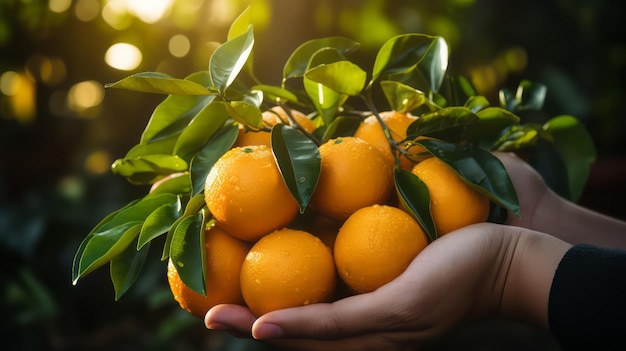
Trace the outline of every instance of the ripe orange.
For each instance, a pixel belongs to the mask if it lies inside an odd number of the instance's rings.
[[[373,146],[361,139],[353,137],[343,137],[330,140],[320,146],[319,150],[321,157],[321,171],[319,179],[310,201],[311,207],[324,215],[336,220],[343,220],[360,208],[374,204],[383,203],[389,198],[393,185],[392,170],[381,153]]]
[[[238,147],[254,145],[271,145],[271,133],[266,131],[246,131],[243,125],[239,124],[239,135],[234,146]],[[270,127],[280,123],[283,123],[294,126],[289,118],[287,113],[283,107],[279,106],[274,106],[262,113],[263,120],[266,125]],[[306,131],[312,133],[316,127],[313,121],[304,114],[298,110],[290,109],[290,112],[296,123]]]
[[[447,164],[435,157],[432,157],[418,163],[412,170],[412,173],[418,176],[426,185],[429,191],[431,212],[438,236],[440,236],[465,226],[486,221],[488,217],[490,208],[489,199],[471,187]]]
[[[243,297],[250,310],[257,316],[279,309],[304,305],[325,301],[330,298],[334,290],[336,281],[336,273],[332,255],[329,248],[324,245],[320,239],[305,231],[283,228],[267,235],[260,239],[249,251],[242,266],[240,275]]]
[[[209,309],[215,305],[224,303],[235,304],[243,304],[243,298],[241,293],[239,275],[242,264],[249,249],[249,244],[231,236],[218,226],[214,226],[205,233],[205,247],[206,259],[205,263],[206,275],[206,296],[196,292],[182,282],[174,264],[170,258],[168,265],[167,276],[170,289],[175,299],[183,309],[202,319]]]
[[[393,167],[394,159],[390,144],[384,133],[381,125],[374,115],[366,118],[358,127],[353,136],[358,137],[365,140],[381,151],[381,152]],[[381,119],[389,129],[392,139],[397,142],[403,141],[407,136],[407,127],[418,118],[407,112],[403,113],[392,111],[385,111],[378,114]],[[416,162],[424,158],[423,156],[412,156],[410,159],[403,155],[400,159],[400,165],[402,169],[410,170]],[[424,148],[418,145],[413,145],[408,148],[408,152],[413,155],[417,155],[426,151]],[[417,137],[418,140],[426,137]]]
[[[426,247],[428,243],[426,234],[416,220],[404,211],[396,207],[385,205],[374,205],[360,209],[350,216],[340,229],[337,235],[334,248],[334,257],[338,273],[342,280],[353,290],[358,293],[371,292],[394,279],[402,273],[413,259]]]
[[[299,210],[299,205],[288,189],[283,179],[270,148],[264,145],[232,148],[222,155],[211,169],[206,179],[205,188],[205,201],[209,210],[219,225],[231,235],[246,241],[255,241],[264,235],[287,224],[294,219]]]

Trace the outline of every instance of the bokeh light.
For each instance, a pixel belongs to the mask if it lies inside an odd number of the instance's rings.
[[[133,21],[133,17],[128,13],[126,4],[125,0],[109,0],[104,6],[102,10],[102,18],[108,25],[117,30],[120,31],[127,29],[131,25]]]
[[[102,101],[104,97],[104,90],[101,84],[95,81],[83,81],[72,86],[67,97],[68,105],[73,111],[81,112],[99,105]]]
[[[36,92],[35,83],[28,74],[14,71],[6,71],[0,77],[0,92],[7,96],[6,103],[5,109],[7,114],[22,123],[29,123],[34,120],[36,112],[35,104]]]
[[[109,152],[102,150],[97,150],[90,153],[85,160],[84,166],[86,171],[91,174],[98,175],[104,174],[109,171],[112,163],[112,157]]]
[[[75,14],[78,19],[82,21],[87,22],[95,19],[98,15],[100,11],[100,3],[96,0],[78,0],[75,6]]]
[[[154,23],[161,19],[167,12],[171,8],[173,1],[171,0],[127,0],[126,2],[129,12],[133,14],[137,17],[144,22],[149,23]]]
[[[142,53],[136,46],[126,43],[118,43],[111,46],[105,53],[105,62],[110,66],[116,69],[128,71],[137,68],[140,64],[142,60]]]
[[[58,13],[62,13],[68,10],[71,5],[72,1],[73,0],[50,0],[48,4],[48,8],[53,12]]]
[[[189,52],[191,44],[187,36],[181,34],[177,34],[170,39],[168,44],[168,48],[171,54],[176,57],[182,57],[186,56]]]
[[[64,61],[59,57],[48,57],[40,54],[36,54],[29,57],[26,61],[26,71],[36,80],[42,82],[50,86],[54,86],[63,82],[67,75],[67,69]]]

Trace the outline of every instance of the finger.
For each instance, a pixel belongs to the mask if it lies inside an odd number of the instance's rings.
[[[220,330],[227,331],[236,336],[251,336],[251,329],[256,319],[249,309],[243,306],[228,304],[221,304],[210,309],[205,316],[204,320],[205,326],[209,329]]]
[[[388,331],[404,324],[411,319],[410,310],[405,302],[407,298],[401,289],[394,288],[394,284],[388,284],[371,293],[357,295],[342,299],[332,303],[321,303],[275,311],[262,316],[252,325],[252,335],[258,339],[283,338],[339,339],[371,332]]]

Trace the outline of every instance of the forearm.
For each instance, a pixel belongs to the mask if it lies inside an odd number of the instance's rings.
[[[503,317],[525,322],[548,329],[548,303],[552,281],[557,267],[563,256],[572,245],[552,236],[537,232],[520,228],[521,232],[518,238],[511,243],[514,247],[511,263],[506,276],[501,302],[500,313]]]
[[[587,243],[598,246],[626,249],[626,222],[587,209],[560,197],[552,191],[547,191],[535,212],[531,228],[538,231],[547,233],[557,237],[571,244]]]

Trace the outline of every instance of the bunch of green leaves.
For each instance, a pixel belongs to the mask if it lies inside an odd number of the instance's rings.
[[[546,91],[539,85],[523,81],[515,96],[503,90],[500,106],[492,106],[485,97],[477,95],[468,79],[448,74],[449,46],[443,37],[412,33],[393,37],[380,48],[369,72],[349,60],[350,55],[359,48],[359,43],[344,37],[330,37],[311,40],[297,47],[284,64],[281,85],[264,84],[255,77],[253,61],[254,36],[248,8],[231,25],[227,39],[211,56],[207,70],[196,72],[181,80],[162,73],[148,72],[131,75],[106,87],[168,95],[154,110],[138,144],[112,165],[112,171],[136,185],[152,185],[150,193],[105,217],[87,236],[76,251],[72,272],[73,283],[98,268],[109,264],[117,300],[132,286],[140,272],[152,242],[164,237],[161,259],[173,261],[183,282],[196,291],[206,294],[203,246],[205,231],[214,221],[204,202],[204,180],[213,165],[235,142],[241,129],[271,131],[271,145],[283,179],[304,213],[319,178],[321,163],[317,146],[333,138],[352,135],[364,117],[375,115],[388,138],[396,159],[394,179],[399,199],[424,228],[431,241],[438,237],[430,212],[428,189],[418,177],[398,166],[400,156],[417,157],[406,152],[409,145],[418,144],[450,166],[471,186],[489,198],[496,208],[520,215],[518,199],[506,170],[491,151],[534,150],[543,166],[560,165],[560,169],[543,168],[542,173],[555,175],[555,183],[564,184],[571,199],[579,195],[595,154],[590,138],[576,118],[569,116],[554,117],[543,124],[521,122],[520,112],[541,109]],[[264,124],[262,112],[278,104],[290,114],[290,109],[306,111],[318,128],[309,134],[290,121],[272,126]],[[379,114],[378,109],[389,109],[419,117],[408,127],[406,140],[394,141]],[[385,97],[386,105],[374,102],[376,89]],[[365,106],[365,111],[354,108],[359,103]]]

